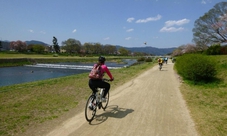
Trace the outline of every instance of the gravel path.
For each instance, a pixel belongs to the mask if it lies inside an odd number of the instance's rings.
[[[163,65],[162,71],[158,71],[158,66],[153,67],[136,78],[115,89],[111,91],[110,96],[110,100],[109,105],[106,111],[100,110],[97,111],[95,119],[89,124],[86,120],[84,116],[84,111],[67,120],[63,123],[58,125],[57,127],[45,135],[48,136],[91,136],[89,135],[98,136],[196,136],[198,135],[194,127],[194,124],[190,116],[184,100],[183,99],[179,89],[180,84],[178,79],[174,72],[172,63]]]

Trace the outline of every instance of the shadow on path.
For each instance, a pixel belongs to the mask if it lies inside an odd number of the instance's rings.
[[[96,125],[100,124],[105,121],[110,117],[115,118],[119,118],[119,119],[123,118],[134,111],[133,109],[129,109],[123,108],[118,107],[118,105],[110,105],[112,106],[108,106],[106,110],[107,111],[105,111],[101,114],[96,115],[94,119],[90,124],[91,125]]]

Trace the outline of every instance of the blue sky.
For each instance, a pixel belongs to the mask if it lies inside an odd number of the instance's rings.
[[[120,45],[126,47],[137,47],[150,46],[160,48],[178,47],[184,44],[192,43],[193,35],[192,30],[194,27],[194,21],[207,12],[216,4],[225,0],[0,0],[0,40],[5,40],[14,41],[19,40],[24,41],[35,40],[42,41],[48,44],[52,44],[52,39],[54,35],[58,40],[59,46],[64,41],[70,38],[78,40],[83,44],[87,42],[116,45]],[[147,44],[143,45],[145,41]]]

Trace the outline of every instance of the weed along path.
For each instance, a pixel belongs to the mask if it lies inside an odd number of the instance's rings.
[[[178,79],[173,70],[173,63],[168,64],[164,64],[162,71],[158,71],[158,66],[156,66],[141,74],[141,75],[110,92],[110,100],[109,105],[106,111],[98,110],[95,119],[89,124],[86,120],[84,114],[84,109],[73,117],[65,120],[62,124],[60,124],[52,130],[45,134],[47,136],[88,136],[92,135],[97,136],[140,136],[196,136],[198,135],[195,129],[195,127],[185,103],[179,89],[180,84]]]

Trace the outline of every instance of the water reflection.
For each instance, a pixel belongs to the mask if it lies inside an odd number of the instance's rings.
[[[0,87],[2,86],[6,86],[10,85],[17,84],[34,81],[47,79],[60,77],[67,76],[75,74],[79,74],[87,72],[88,73],[92,67],[94,63],[59,63],[54,65],[46,64],[40,64],[36,66],[28,66],[12,67],[0,68]],[[124,60],[128,63],[124,64],[120,64],[109,62],[105,63],[110,69],[123,67],[126,66],[131,65],[137,61],[135,60]]]

